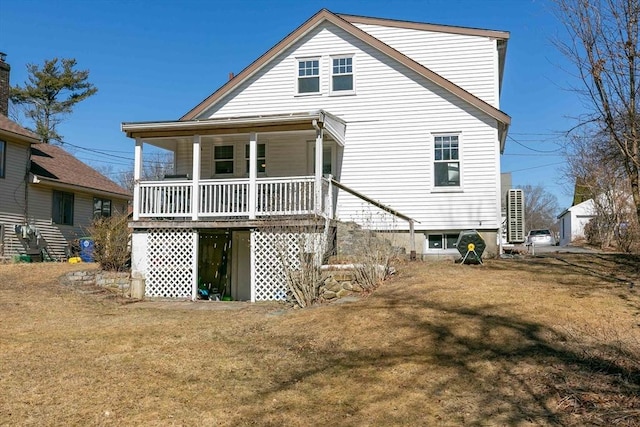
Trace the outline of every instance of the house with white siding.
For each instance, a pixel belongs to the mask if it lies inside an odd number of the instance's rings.
[[[96,216],[109,216],[117,212],[126,213],[131,197],[130,193],[73,156],[61,147],[42,143],[38,136],[8,118],[9,81],[10,65],[4,61],[4,55],[0,54],[0,259],[11,259],[17,255],[28,255],[33,259],[61,260],[67,256],[69,247],[74,240],[86,236],[88,228]]]
[[[337,222],[352,221],[402,237],[408,253],[417,257],[457,253],[455,242],[461,230],[476,229],[487,243],[486,255],[496,254],[501,220],[500,160],[511,118],[500,109],[500,94],[509,32],[335,14],[324,8],[176,121],[122,123],[122,131],[135,141],[135,184],[133,208],[132,276],[146,281],[146,296],[196,298],[199,281],[222,280],[233,298],[252,301],[280,299],[283,293],[274,246],[285,237],[298,236],[306,226],[310,230],[335,227]],[[162,181],[141,181],[143,153],[158,148],[173,153],[175,174]],[[384,220],[363,215],[363,211],[383,213]],[[316,243],[331,233],[319,233]]]

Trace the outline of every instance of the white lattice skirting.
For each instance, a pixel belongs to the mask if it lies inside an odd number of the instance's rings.
[[[148,268],[146,282],[145,296],[150,297],[185,298],[191,298],[194,275],[193,263],[194,257],[194,230],[159,229],[149,230],[147,245],[147,252]]]
[[[287,287],[285,277],[285,270],[283,266],[286,262],[287,269],[296,270],[300,268],[300,257],[307,253],[317,254],[322,252],[323,245],[319,244],[322,239],[322,233],[279,232],[254,231],[252,242],[254,256],[255,286],[255,301],[286,300]]]

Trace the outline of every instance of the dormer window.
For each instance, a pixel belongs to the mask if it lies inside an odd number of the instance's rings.
[[[320,78],[319,59],[306,59],[298,61],[298,93],[301,94],[320,93]]]
[[[345,93],[354,91],[353,57],[349,56],[350,57],[336,57],[332,58],[332,68],[331,77],[332,93]]]

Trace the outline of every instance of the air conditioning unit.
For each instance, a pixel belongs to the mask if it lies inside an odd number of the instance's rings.
[[[507,241],[510,243],[522,243],[525,241],[524,206],[524,195],[523,190],[517,189],[509,189],[507,195]]]

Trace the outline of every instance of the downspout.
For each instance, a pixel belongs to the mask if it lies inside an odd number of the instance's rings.
[[[32,150],[32,146],[29,144],[28,157],[25,174],[24,179],[24,198],[23,221],[23,225],[28,225],[28,215],[29,211],[28,206],[29,206],[28,199],[29,191],[28,193],[29,183],[29,179],[31,166]]]

